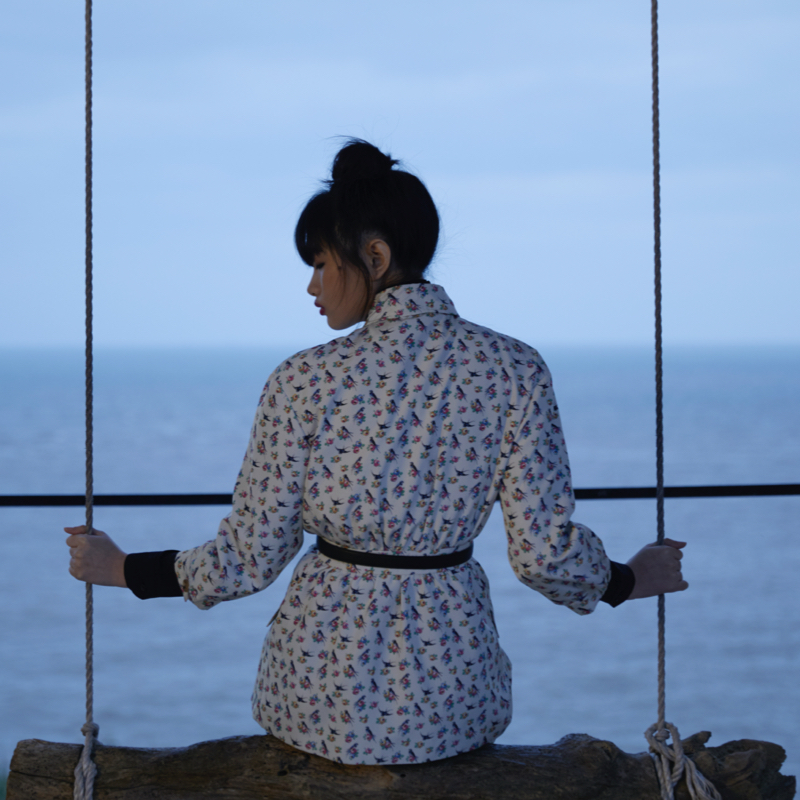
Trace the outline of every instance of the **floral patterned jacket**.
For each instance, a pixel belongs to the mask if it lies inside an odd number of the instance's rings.
[[[202,609],[265,589],[301,550],[304,530],[348,549],[389,554],[431,555],[462,550],[481,532],[498,497],[503,509],[511,567],[522,582],[582,615],[593,611],[609,580],[609,561],[597,536],[571,519],[574,506],[568,458],[549,372],[537,351],[525,344],[460,318],[442,286],[422,283],[391,288],[379,293],[364,325],[351,334],[294,355],[274,371],[263,390],[230,512],[212,541],[179,554],[174,565],[184,596]],[[508,659],[499,644],[486,577],[476,559],[441,570],[379,569],[348,564],[321,556],[314,544],[297,563],[291,584],[265,640],[252,699],[254,717],[266,730],[289,744],[346,764],[411,763],[447,757],[496,740],[511,719],[511,674]]]

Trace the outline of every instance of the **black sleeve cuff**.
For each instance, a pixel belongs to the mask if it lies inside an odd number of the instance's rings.
[[[182,596],[182,592],[174,568],[175,559],[179,551],[174,550],[169,551],[136,553],[127,555],[124,564],[124,574],[127,585],[136,596],[141,599]]]
[[[611,578],[604,594],[600,600],[607,603],[614,607],[616,607],[628,599],[635,585],[635,577],[632,569],[626,564],[610,561],[611,574]]]

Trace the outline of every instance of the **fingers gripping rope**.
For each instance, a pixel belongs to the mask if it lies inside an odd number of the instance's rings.
[[[692,800],[721,800],[721,797],[713,785],[703,777],[692,760],[684,754],[682,744],[676,727],[666,721],[660,731],[658,723],[652,725],[645,733],[645,737],[650,745],[651,754],[659,779],[662,800],[674,800],[674,788],[684,775]],[[671,734],[672,746],[666,743]]]

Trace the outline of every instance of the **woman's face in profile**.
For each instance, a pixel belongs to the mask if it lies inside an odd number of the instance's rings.
[[[315,298],[315,306],[320,307],[320,313],[326,316],[328,325],[334,330],[342,330],[353,326],[363,319],[362,314],[367,295],[367,290],[362,279],[355,269],[343,263],[339,256],[327,248],[323,248],[315,257],[313,263],[313,273],[307,289],[308,293]]]

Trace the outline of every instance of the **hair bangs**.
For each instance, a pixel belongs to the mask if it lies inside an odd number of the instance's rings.
[[[331,200],[329,191],[325,190],[318,193],[311,198],[302,212],[298,220],[295,231],[295,246],[302,260],[309,266],[313,266],[314,259],[324,248],[337,249],[337,240]]]

